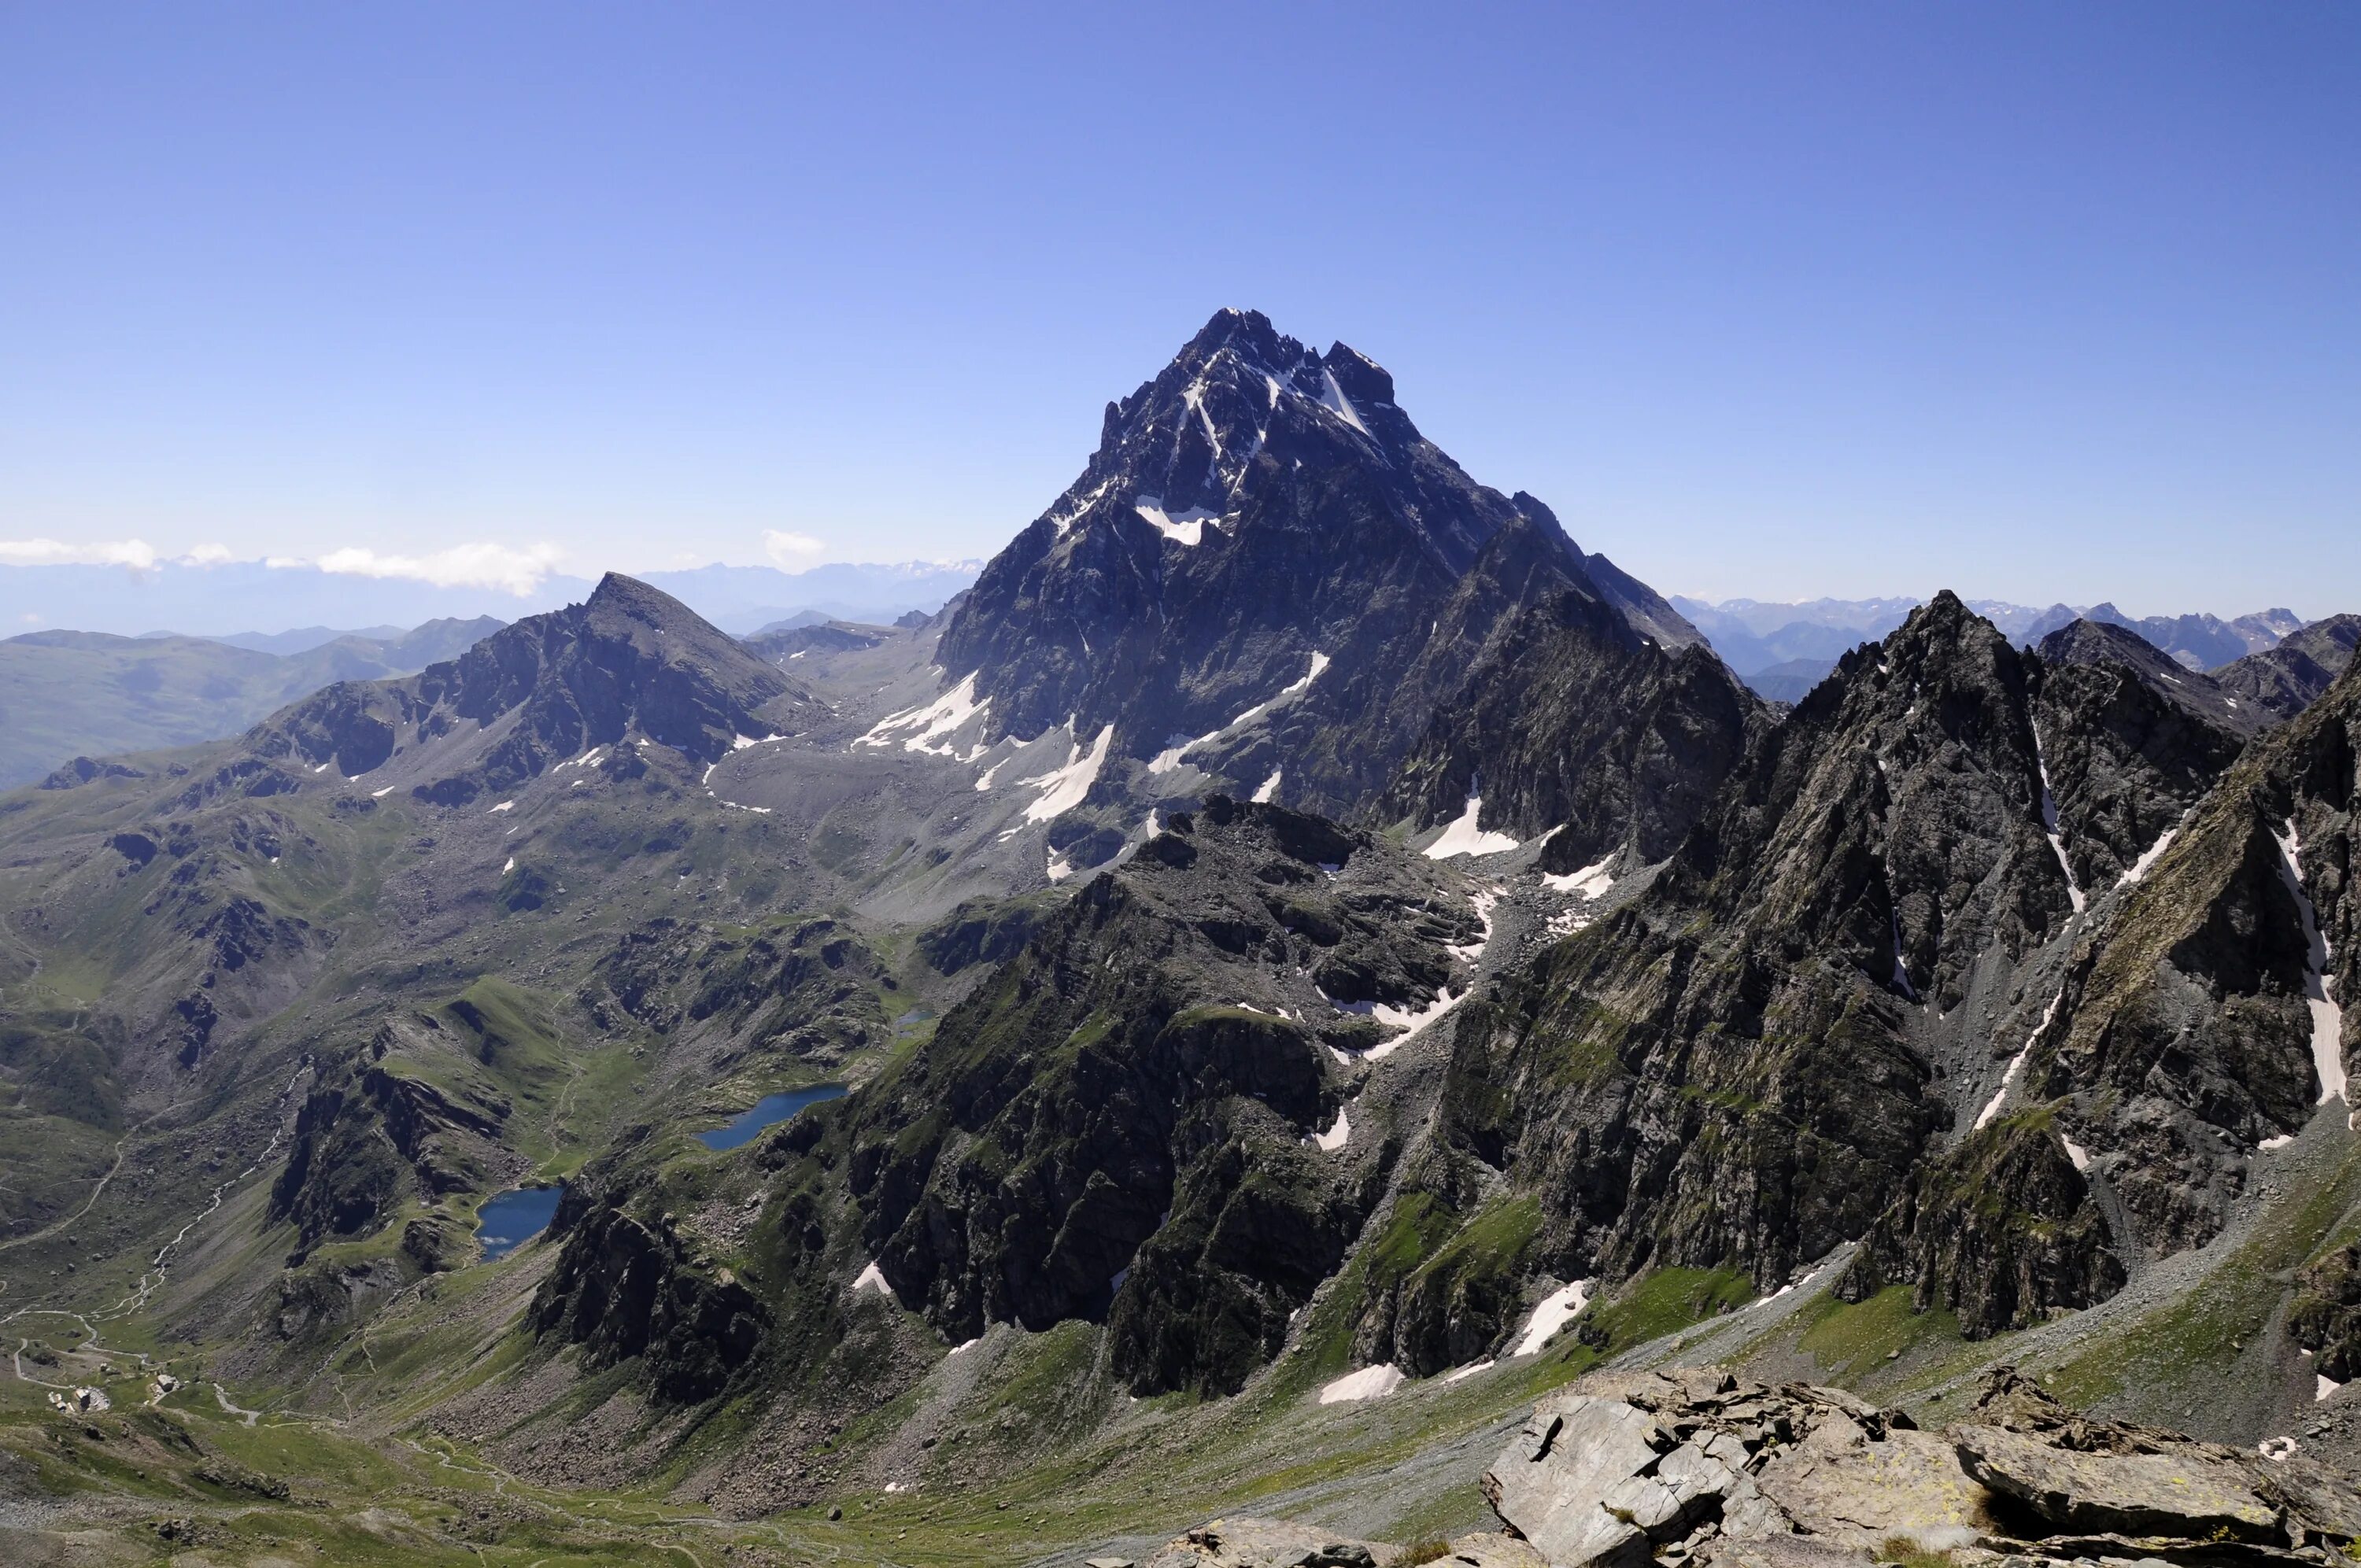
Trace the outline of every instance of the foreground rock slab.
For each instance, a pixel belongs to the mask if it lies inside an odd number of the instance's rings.
[[[1285,1521],[1244,1518],[1216,1519],[1183,1533],[1148,1559],[1141,1568],[1386,1568],[1400,1554],[1398,1547],[1344,1537],[1338,1533]],[[1522,1568],[1504,1558],[1501,1568]]]
[[[1960,1426],[1949,1434],[1967,1472],[1987,1487],[2021,1502],[2042,1520],[2062,1530],[2091,1533],[2226,1538],[2259,1542],[2285,1542],[2279,1512],[2257,1495],[2255,1478],[2246,1464],[2191,1442],[2165,1453],[2080,1453],[2054,1445],[2039,1435],[1993,1427]]]
[[[1919,1431],[1904,1411],[1877,1409],[1839,1388],[1743,1382],[1719,1369],[1686,1369],[1609,1376],[1544,1398],[1483,1478],[1483,1491],[1510,1534],[1526,1541],[1554,1568],[1636,1568],[1650,1562],[1733,1568],[1825,1568],[1889,1557],[1899,1543],[1981,1563],[2015,1559],[2201,1564],[2325,1563],[2361,1535],[2361,1487],[2307,1459],[2268,1460],[2172,1432],[2084,1418],[2007,1367],[1990,1374],[1967,1420],[1938,1434]]]

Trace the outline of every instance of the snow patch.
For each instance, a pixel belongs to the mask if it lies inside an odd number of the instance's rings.
[[[1415,1013],[1386,1004],[1365,1004],[1367,1014],[1380,1023],[1402,1028],[1404,1032],[1371,1047],[1361,1056],[1363,1060],[1377,1061],[1389,1056],[1415,1038],[1445,1014],[1470,992],[1455,994],[1445,988],[1428,1006]],[[1344,1012],[1360,1011],[1361,1007],[1339,1005]]]
[[[1611,852],[1608,857],[1571,873],[1561,875],[1543,873],[1542,881],[1552,890],[1563,894],[1572,894],[1594,900],[1604,896],[1616,884],[1607,869],[1612,858]]]
[[[381,798],[391,792],[397,786],[390,785],[372,792],[372,798]]]
[[[1466,798],[1462,815],[1446,826],[1442,835],[1422,851],[1427,859],[1441,860],[1458,855],[1488,855],[1510,851],[1520,848],[1519,841],[1505,833],[1481,829],[1478,824],[1481,803],[1480,794],[1471,793]]]
[[[2323,1375],[2316,1375],[2315,1394],[2315,1402],[2324,1401],[2342,1388],[2343,1383],[2334,1380]]]
[[[1443,1385],[1450,1385],[1490,1369],[1496,1364],[1492,1359],[1487,1358],[1454,1369],[1443,1375],[1439,1380]]]
[[[1471,965],[1478,963],[1488,946],[1493,933],[1492,911],[1499,900],[1500,891],[1497,886],[1478,888],[1470,894],[1471,906],[1480,924],[1479,935],[1473,943],[1449,945],[1447,950]]]
[[[1114,479],[1108,479],[1075,501],[1071,510],[1061,514],[1054,510],[1046,517],[1061,538],[1080,518],[1090,510],[1113,485]]]
[[[1981,1130],[1997,1117],[2011,1089],[2021,1074],[2031,1050],[2053,1021],[2063,998],[2065,983],[2062,980],[2059,992],[2054,995],[2042,1018],[2020,1051],[2009,1063],[2001,1084],[1992,1098],[1980,1113],[1973,1125],[1973,1130]]]
[[[1257,788],[1250,799],[1255,803],[1269,803],[1273,799],[1283,775],[1283,768],[1275,771]]]
[[[1169,540],[1184,547],[1194,547],[1202,542],[1204,523],[1218,519],[1220,514],[1202,508],[1191,508],[1176,514],[1165,511],[1159,498],[1143,497],[1135,501],[1135,511]]]
[[[947,1353],[946,1359],[956,1356],[974,1348],[982,1343],[982,1337],[978,1336],[950,1348]]]
[[[1348,424],[1366,437],[1370,433],[1332,372],[1323,368],[1323,389],[1318,400],[1321,404],[1337,414]]]
[[[2089,1172],[2092,1163],[2088,1150],[2061,1134],[2061,1143],[2070,1159],[2078,1172]]]
[[[1383,1364],[1363,1368],[1326,1384],[1319,1392],[1318,1402],[1323,1405],[1359,1401],[1382,1398],[1396,1390],[1404,1382],[1404,1374],[1396,1365]]]
[[[893,1299],[893,1292],[880,1267],[874,1261],[871,1261],[855,1278],[851,1288],[856,1295],[868,1289]]]
[[[2332,953],[2318,923],[2315,907],[2303,886],[2301,858],[2302,849],[2296,826],[2290,818],[2284,833],[2273,835],[2280,851],[2282,879],[2297,904],[2308,951],[2305,990],[2312,1023],[2311,1042],[2316,1074],[2321,1081],[2321,1104],[2333,1097],[2348,1102],[2346,1075],[2342,1055],[2342,1009],[2330,996],[2326,973]]]
[[[1329,1129],[1315,1135],[1312,1142],[1323,1151],[1333,1152],[1345,1146],[1350,1135],[1350,1127],[1345,1110],[1340,1106],[1335,1121]]]
[[[512,799],[497,804],[489,809],[488,815],[506,813],[513,809],[515,803]]]
[[[2257,1145],[2258,1151],[2266,1152],[2275,1150],[2293,1142],[2293,1135],[2281,1134],[2264,1140]]]
[[[1576,1280],[1543,1298],[1534,1307],[1512,1355],[1522,1356],[1539,1353],[1550,1339],[1582,1311],[1590,1299],[1594,1280]]]
[[[501,874],[505,875],[514,870],[516,862],[514,857],[511,855],[502,867]]]
[[[1071,878],[1075,869],[1060,851],[1052,849],[1049,851],[1046,867],[1046,875],[1051,883],[1056,883]]]
[[[2118,888],[2139,883],[2156,864],[2177,836],[2178,826],[2169,829],[2122,874],[2117,884]]]
[[[975,696],[977,674],[972,672],[950,690],[928,704],[889,715],[851,743],[852,748],[885,749],[910,731],[900,742],[906,751],[948,756],[957,753],[946,738],[988,710],[990,698],[978,700]]]
[[[1308,673],[1287,685],[1270,698],[1246,709],[1222,728],[1193,738],[1174,735],[1169,738],[1167,749],[1149,761],[1146,767],[1152,775],[1174,772],[1191,751],[1256,720],[1281,700],[1304,691],[1332,664],[1329,655],[1316,651],[1312,655]]]
[[[2058,814],[2037,728],[2034,731],[2037,755],[2037,764],[2041,784],[2041,811],[2045,833],[2057,857],[2068,884],[2071,911],[2078,916],[2085,910],[2087,901],[2076,880],[2059,827]]]
[[[1019,781],[1024,785],[1043,787],[1044,795],[1027,807],[1024,815],[1027,821],[1045,822],[1080,805],[1097,778],[1105,759],[1113,733],[1113,725],[1104,726],[1086,752],[1078,739],[1072,742],[1067,764],[1049,773]]]

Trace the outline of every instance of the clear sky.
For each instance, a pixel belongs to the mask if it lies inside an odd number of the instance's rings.
[[[1393,370],[1404,408],[1481,480],[1542,495],[1578,538],[1667,591],[1771,598],[1934,591],[2161,611],[2361,609],[2361,5],[2003,3],[1809,5],[829,6],[610,4],[124,5],[0,3],[0,560],[220,546],[231,554],[605,566],[988,555],[1071,480],[1095,438],[1102,405],[1148,378],[1217,305],[1257,306],[1298,337],[1346,340]]]

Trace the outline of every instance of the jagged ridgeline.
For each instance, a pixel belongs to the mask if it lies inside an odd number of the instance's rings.
[[[2343,1097],[2360,918],[2352,879],[2361,693],[2345,617],[2203,675],[2117,625],[2079,620],[2027,650],[1943,593],[1789,707],[1759,700],[1655,591],[1575,544],[1539,499],[1485,488],[1417,432],[1384,369],[1342,345],[1317,355],[1251,313],[1223,312],[1107,417],[1085,471],[943,615],[892,627],[799,626],[740,642],[628,577],[401,679],[333,684],[225,742],[78,764],[0,801],[0,1309],[87,1382],[136,1331],[248,1408],[335,1442],[363,1428],[456,1445],[521,1486],[636,1488],[742,1514],[886,1498],[972,1508],[978,1541],[1056,1506],[1128,1519],[1188,1455],[1322,1453],[1336,1477],[1382,1475],[1399,1431],[1455,1440],[1610,1356],[1713,1355],[1932,1402],[1997,1355],[2037,1358],[2084,1402],[2251,1444],[2361,1365],[2360,1172]],[[1360,1534],[1473,1490],[1483,1444],[1443,1444],[1433,1486]],[[1229,1459],[1186,1483],[1211,1513],[1254,1478]],[[2185,1382],[2237,1367],[2239,1394],[2200,1419]],[[512,1221],[520,1189],[540,1192],[545,1232]],[[858,1516],[829,1550],[871,1551]]]

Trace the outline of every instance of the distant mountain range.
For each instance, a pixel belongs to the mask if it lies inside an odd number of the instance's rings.
[[[522,597],[490,587],[440,587],[409,578],[376,577],[256,561],[202,565],[166,560],[145,571],[98,565],[0,565],[0,630],[79,630],[134,637],[159,631],[225,638],[265,652],[302,652],[281,638],[290,627],[313,627],[325,641],[336,628],[394,629],[437,620],[493,616],[504,621],[583,601],[595,586],[588,579],[553,575]],[[828,564],[793,574],[767,566],[709,565],[691,570],[648,573],[643,580],[689,605],[708,622],[737,635],[807,611],[835,619],[887,623],[914,609],[932,613],[973,580],[979,562],[891,564]]]
[[[1762,695],[1775,700],[1795,702],[1828,674],[1844,651],[1880,639],[1897,628],[1920,601],[1906,598],[1778,603],[1740,598],[1715,603],[1674,595],[1672,603],[1703,632],[1737,674]],[[2131,618],[2108,602],[2088,607],[2056,604],[2041,609],[1995,600],[1968,600],[1968,606],[2019,645],[2028,647],[2079,619],[2125,626],[2191,670],[2212,670],[2274,646],[2306,623],[2290,610],[2275,608],[2226,621],[2208,613]]]
[[[89,631],[41,631],[0,641],[0,790],[34,782],[76,756],[102,756],[194,744],[236,732],[284,705],[336,682],[373,680],[412,673],[458,655],[503,625],[489,617],[430,622],[411,631],[379,627],[369,633],[305,632],[234,641],[168,635],[129,638]],[[252,644],[291,643],[281,651]]]

